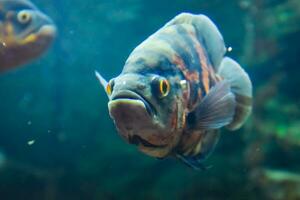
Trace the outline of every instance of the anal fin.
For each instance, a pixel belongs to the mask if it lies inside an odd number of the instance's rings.
[[[204,165],[204,161],[211,155],[214,150],[216,145],[218,142],[220,137],[220,133],[219,130],[211,130],[201,133],[197,132],[186,133],[185,137],[190,137],[190,139],[193,139],[192,135],[195,134],[203,134],[199,141],[198,140],[197,144],[192,147],[192,149],[188,149],[188,147],[186,150],[182,151],[182,149],[177,151],[176,156],[176,157],[182,161],[187,165],[192,168],[198,170],[206,170],[210,168],[212,166],[206,166]],[[188,145],[188,142],[184,144]],[[187,140],[184,141],[188,141],[188,138]]]
[[[203,161],[199,160],[198,160],[191,158],[178,154],[176,156],[179,160],[183,161],[183,163],[192,168],[192,169],[205,171],[206,170],[210,168],[212,166],[208,166],[208,167],[203,164]]]

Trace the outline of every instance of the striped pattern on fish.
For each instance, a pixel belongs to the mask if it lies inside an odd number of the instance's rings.
[[[203,168],[202,163],[212,152],[219,139],[219,129],[225,126],[232,131],[238,128],[245,122],[251,111],[252,105],[252,84],[246,72],[233,60],[225,56],[225,47],[222,36],[211,20],[203,15],[195,15],[187,13],[183,13],[177,16],[135,48],[129,56],[120,75],[107,82],[98,72],[97,77],[106,90],[109,100],[108,106],[110,115],[114,121],[119,133],[127,142],[137,145],[141,151],[151,156],[162,158],[169,156],[175,156],[193,168]]]

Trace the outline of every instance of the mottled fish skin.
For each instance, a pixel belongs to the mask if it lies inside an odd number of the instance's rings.
[[[55,37],[56,33],[56,27],[51,19],[38,9],[34,4],[27,0],[0,0],[0,73],[27,63],[39,57],[48,48]]]
[[[151,156],[162,158],[168,156],[175,156],[194,168],[202,168],[201,162],[212,152],[219,138],[218,128],[232,123],[233,119],[240,119],[235,113],[242,113],[235,109],[236,102],[235,95],[231,90],[231,86],[240,87],[234,76],[229,82],[216,72],[225,54],[225,46],[221,35],[213,23],[206,16],[184,13],[177,16],[135,48],[128,58],[120,75],[110,80],[108,85],[99,74],[102,84],[106,89],[109,99],[108,104],[110,115],[113,119],[120,134],[129,143],[137,145],[141,151]],[[245,90],[241,89],[236,90],[251,99],[252,88],[250,80],[243,70],[238,70],[246,80],[244,86],[250,87]],[[166,95],[161,95],[157,90],[157,79],[161,83],[168,82],[170,89]],[[227,76],[228,72],[222,65],[223,73]],[[239,126],[245,120],[238,120]],[[231,64],[231,60],[222,64]],[[169,87],[165,83],[165,90]],[[243,109],[249,105],[244,104]],[[240,77],[239,73],[234,75]],[[213,124],[215,119],[217,123]]]
[[[180,80],[184,80],[188,81],[190,86],[189,91],[189,101],[186,101],[190,112],[209,91],[210,88],[215,84],[218,79],[210,62],[206,53],[204,44],[196,38],[196,30],[192,25],[180,24],[175,26],[165,27],[157,32],[146,40],[146,41],[136,48],[129,57],[124,68],[123,73],[129,72],[134,73],[158,73],[162,75],[170,75],[175,76]]]
[[[172,87],[173,100],[168,100],[169,106],[177,109],[177,112],[173,112],[161,111],[169,117],[165,118],[176,118],[178,125],[176,132],[169,133],[169,135],[176,135],[183,138],[188,137],[193,137],[196,139],[192,142],[200,143],[202,137],[198,137],[200,131],[195,132],[196,137],[192,136],[194,134],[192,130],[186,130],[186,117],[188,113],[192,112],[202,99],[209,91],[212,86],[219,80],[222,80],[215,73],[206,51],[205,46],[196,36],[196,30],[192,25],[181,24],[163,28],[151,36],[135,49],[130,55],[125,64],[122,74],[132,73],[141,74],[157,74],[166,77],[170,80]],[[168,143],[170,145],[166,152],[154,156],[165,156],[176,146],[181,139],[177,138],[173,138],[173,140]],[[183,90],[180,84],[182,80],[186,81],[187,87]],[[148,154],[147,148],[141,149],[141,150]],[[167,124],[168,123],[166,119],[164,119],[163,124]],[[195,152],[192,154],[196,154],[200,152]],[[196,150],[200,151],[200,147]]]

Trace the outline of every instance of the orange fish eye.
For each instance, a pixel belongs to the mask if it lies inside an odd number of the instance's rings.
[[[106,92],[109,96],[110,94],[111,96],[112,90],[110,83],[108,83],[106,87]]]
[[[109,95],[111,95],[113,90],[114,84],[114,83],[113,79],[109,81],[106,87],[106,93]]]
[[[170,90],[170,86],[169,81],[165,79],[161,79],[159,83],[159,89],[161,96],[162,97],[163,97],[167,96]]]

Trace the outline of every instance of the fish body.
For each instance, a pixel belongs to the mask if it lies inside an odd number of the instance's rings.
[[[162,158],[173,155],[194,168],[202,168],[202,162],[213,150],[219,138],[219,129],[224,126],[232,130],[239,128],[251,112],[252,84],[246,72],[233,60],[224,56],[226,49],[222,37],[217,28],[210,19],[203,15],[195,15],[187,13],[181,13],[135,48],[128,58],[120,75],[107,82],[98,72],[97,76],[105,88],[109,98],[108,106],[110,114],[121,136],[130,143],[137,145],[141,151],[153,157]]]
[[[34,4],[27,0],[0,0],[0,72],[2,72],[19,66],[25,64],[41,55],[49,46],[55,37],[56,33],[56,27],[51,19],[37,8]]]

